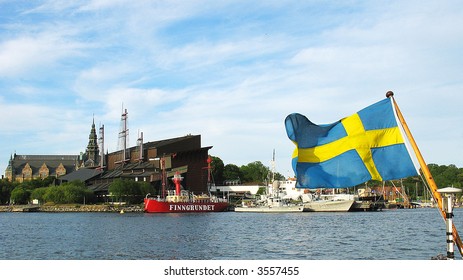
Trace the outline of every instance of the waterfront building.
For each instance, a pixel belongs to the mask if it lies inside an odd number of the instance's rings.
[[[94,167],[98,165],[99,161],[99,151],[94,121],[93,122],[89,137],[89,142],[87,146],[86,153],[82,153],[79,155],[19,155],[15,153],[10,156],[9,163],[5,171],[5,178],[11,182],[20,182],[29,181],[35,179],[44,179],[50,176],[58,178],[65,175],[73,172],[83,167]]]
[[[182,184],[183,188],[195,193],[208,193],[207,182],[208,178],[207,173],[207,160],[211,146],[205,147],[201,147],[201,135],[187,135],[185,136],[162,140],[145,143],[126,149],[126,151],[119,151],[107,154],[105,157],[106,166],[100,176],[94,176],[85,182],[95,194],[100,197],[107,197],[109,186],[115,179],[125,179],[149,183],[153,185],[159,192],[164,182],[166,189],[175,188],[171,179],[176,172],[180,173],[183,178]],[[120,160],[125,157],[127,160]]]
[[[118,149],[116,152],[105,154],[101,153],[100,168],[101,172],[97,177],[92,174],[87,174],[88,178],[85,183],[99,198],[107,201],[109,198],[109,187],[114,180],[119,179],[123,179],[146,182],[155,187],[156,193],[150,195],[161,195],[161,189],[167,189],[174,188],[171,178],[178,172],[183,178],[182,184],[183,188],[195,193],[208,193],[207,161],[211,147],[201,147],[201,135],[193,135],[189,134],[185,136],[144,143],[143,132],[139,135],[136,146],[129,147],[128,138],[128,114],[127,109],[123,109],[121,116]],[[101,147],[104,147],[104,127],[100,127],[100,133]]]
[[[35,179],[44,179],[50,176],[59,177],[75,170],[79,157],[76,155],[19,155],[15,153],[10,158],[9,163],[5,171],[5,177],[12,182],[14,181],[19,182],[29,181]]]
[[[211,147],[201,147],[201,135],[189,135],[156,141],[143,143],[143,133],[139,138],[136,146],[128,148],[127,110],[122,115],[122,130],[120,134],[122,144],[118,151],[104,154],[103,148],[104,144],[104,127],[100,127],[100,138],[98,138],[93,120],[85,153],[78,155],[16,155],[11,155],[8,166],[5,171],[6,177],[9,181],[21,182],[38,178],[44,179],[51,175],[57,178],[59,182],[70,182],[74,180],[80,180],[99,197],[107,200],[109,195],[109,186],[115,179],[126,179],[147,182],[154,186],[158,193],[164,183],[165,189],[174,188],[173,183],[171,179],[176,172],[180,173],[183,178],[182,184],[183,188],[195,193],[208,193],[207,161]]]

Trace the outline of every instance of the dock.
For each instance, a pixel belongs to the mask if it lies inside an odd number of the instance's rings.
[[[41,206],[33,205],[28,205],[24,206],[15,206],[12,208],[12,212],[38,212],[40,207]]]

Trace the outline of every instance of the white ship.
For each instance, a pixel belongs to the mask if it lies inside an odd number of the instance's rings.
[[[332,194],[322,194],[319,192],[311,193],[304,189],[300,189],[296,188],[296,179],[291,178],[285,181],[275,181],[274,184],[276,183],[281,192],[285,193],[285,196],[283,198],[287,199],[298,200],[302,201],[304,208],[303,212],[346,212],[350,210],[355,201],[355,196],[350,194],[334,194],[334,190]]]
[[[264,200],[259,201],[255,201],[243,202],[241,207],[235,207],[235,212],[245,212],[266,213],[273,213],[296,212],[303,212],[304,208],[302,204],[297,204],[291,203],[287,200],[279,197],[275,197],[271,196],[273,197],[268,197]]]

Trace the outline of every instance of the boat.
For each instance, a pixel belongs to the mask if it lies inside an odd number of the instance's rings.
[[[243,201],[241,207],[235,207],[234,212],[244,212],[267,213],[286,213],[299,212],[303,212],[304,207],[300,204],[294,204],[284,199],[277,197],[271,196],[260,202],[248,201],[249,202]]]
[[[157,197],[149,197],[149,193],[144,200],[144,211],[148,213],[179,213],[202,212],[221,212],[226,211],[229,207],[229,203],[227,199],[204,194],[196,195],[185,190],[181,190],[181,184],[182,178],[178,172],[177,172],[172,179],[175,185],[176,189],[167,191],[167,195],[163,198],[159,196]]]
[[[235,212],[256,212],[260,213],[295,212],[303,212],[303,207],[302,203],[296,202],[290,198],[286,197],[285,194],[276,182],[275,180],[272,184],[266,187],[266,194],[259,196],[259,199],[245,200],[242,201],[241,206],[234,208]]]
[[[357,193],[355,201],[351,209],[353,212],[360,211],[381,211],[386,208],[386,201],[382,193],[375,192],[369,188],[361,188],[357,189]]]
[[[334,195],[321,195],[315,199],[304,203],[304,211],[307,212],[349,212],[355,202],[354,195],[344,194]]]
[[[285,198],[294,200],[298,200],[302,201],[304,208],[303,212],[346,212],[350,211],[355,201],[355,196],[350,194],[335,194],[333,190],[333,194],[321,194],[320,190],[314,193],[308,192],[308,190],[300,189],[296,188],[296,178],[290,178],[284,181],[276,181],[275,183],[281,190],[285,194]]]
[[[274,177],[275,173],[275,150],[273,151],[272,168],[272,183],[266,187],[266,195],[261,195],[259,200],[254,199],[249,201],[243,200],[241,207],[235,207],[235,212],[245,212],[268,213],[282,213],[303,212],[303,207],[302,203],[295,202],[291,198],[287,198],[277,182]]]

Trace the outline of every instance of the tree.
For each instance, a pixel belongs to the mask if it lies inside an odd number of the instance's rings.
[[[463,186],[462,182],[463,174],[462,169],[457,168],[456,166],[452,164],[447,166],[434,164],[429,164],[428,167],[438,187],[440,188],[452,186],[461,188]]]
[[[43,201],[46,202],[52,202],[58,204],[62,204],[66,203],[65,199],[64,188],[63,186],[51,186],[49,187],[48,187],[44,195],[43,196]]]
[[[141,195],[146,196],[148,194],[155,195],[156,191],[156,188],[155,190],[154,186],[147,182],[141,182],[139,183],[140,187],[140,191]]]
[[[255,161],[245,166],[241,166],[241,168],[240,169],[243,175],[243,181],[246,182],[251,182],[255,183],[264,184],[268,183],[268,180],[269,168],[265,166],[259,161]]]
[[[275,175],[275,180],[280,181],[284,181],[286,179],[285,176],[278,172],[276,172]]]
[[[0,180],[0,204],[5,204],[9,202],[12,190],[15,188],[15,185],[7,180],[8,179],[2,179],[4,180]]]
[[[29,181],[25,181],[21,183],[22,186],[30,190],[31,190],[44,187],[48,187],[48,186],[53,184],[54,186],[55,178],[54,176],[50,176],[44,179],[37,178]]]
[[[39,188],[35,189],[32,191],[30,199],[32,200],[37,199],[40,203],[44,203],[45,201],[45,195],[48,189],[48,187],[41,187],[43,188]]]
[[[125,202],[129,204],[134,203],[140,202],[143,195],[139,183],[132,180],[124,179],[116,179],[111,183],[109,187],[109,191],[110,195],[114,196],[117,201],[121,202]]]
[[[30,191],[23,187],[24,186],[19,186],[15,188],[14,188],[11,193],[11,201],[15,204],[26,204],[29,202],[30,196]]]
[[[83,201],[85,190],[80,186],[75,185],[71,184],[67,184],[69,185],[59,186],[64,189],[63,190],[64,198],[65,203],[83,203]]]
[[[228,164],[224,166],[223,176],[224,180],[240,180],[242,177],[243,176],[241,171],[239,167],[236,165],[232,164]]]
[[[219,157],[211,156],[212,161],[211,164],[211,169],[212,167],[211,173],[212,179],[214,183],[217,182],[218,182],[222,183],[224,180],[224,164],[222,160]]]
[[[52,202],[58,204],[81,203],[85,203],[94,201],[94,196],[93,192],[85,187],[84,183],[79,180],[70,182],[61,184],[62,185],[39,188],[32,191],[31,198],[34,199],[38,199],[41,203],[48,202]]]

